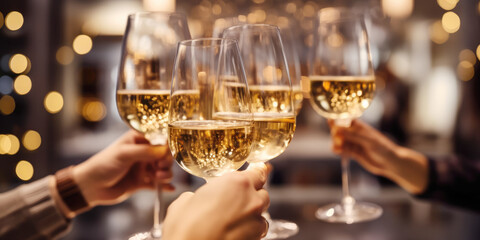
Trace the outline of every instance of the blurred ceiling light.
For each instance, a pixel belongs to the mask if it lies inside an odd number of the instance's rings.
[[[74,50],[77,54],[82,55],[87,54],[91,50],[93,45],[92,40],[89,36],[82,34],[76,37],[73,42],[73,48]]]
[[[96,1],[99,2],[96,6],[90,8],[83,17],[82,33],[92,36],[102,35],[107,36],[122,36],[126,26],[128,15],[134,12],[141,12],[146,10],[148,11],[149,6],[144,10],[140,1]],[[156,0],[156,2],[161,2],[163,5],[164,0]]]
[[[41,144],[41,137],[39,133],[33,130],[28,130],[24,135],[22,139],[22,143],[25,148],[30,151],[33,151],[39,148]]]
[[[8,134],[7,137],[9,138],[10,142],[10,148],[7,154],[12,155],[16,155],[14,154],[18,153],[20,147],[20,143],[17,137],[11,134]]]
[[[303,15],[306,17],[313,17],[315,13],[315,8],[312,3],[308,2],[304,5],[303,10]]]
[[[254,12],[256,20],[256,22],[261,23],[265,21],[266,19],[266,12],[264,10],[260,9],[256,10]]]
[[[448,11],[451,10],[456,7],[456,6],[458,2],[458,0],[437,0],[438,5],[443,9]]]
[[[5,75],[1,77],[0,78],[0,93],[6,95],[10,94],[13,90],[13,80],[9,76]]]
[[[14,89],[16,93],[20,95],[24,95],[28,93],[31,89],[32,87],[32,83],[30,78],[26,75],[19,75],[15,80],[14,85]]]
[[[106,114],[106,106],[102,102],[97,100],[92,100],[94,101],[89,101],[84,104],[82,108],[82,116],[88,121],[92,122],[96,122],[100,121],[105,118]]]
[[[247,17],[244,15],[238,15],[238,17],[237,17],[240,22],[247,22]]]
[[[175,10],[175,0],[143,0],[143,8],[147,11],[155,11],[170,12],[174,12]]]
[[[476,52],[477,57],[479,60],[480,62],[480,43],[477,47]]]
[[[459,16],[455,13],[450,11],[444,14],[442,18],[442,25],[445,31],[449,33],[454,33],[458,31],[460,27],[461,23]]]
[[[9,61],[9,66],[12,72],[19,74],[27,71],[28,69],[29,71],[30,60],[25,55],[21,54],[16,54],[12,56]]]
[[[251,1],[257,4],[260,4],[265,2],[265,0],[253,0]]]
[[[437,44],[442,44],[446,42],[449,38],[449,33],[448,33],[444,30],[442,26],[442,22],[440,20],[436,20],[432,25],[430,29],[430,37],[433,42]]]
[[[12,97],[8,95],[4,95],[1,99],[0,97],[0,112],[4,115],[8,115],[12,113],[14,111],[15,107],[15,101]]]
[[[63,65],[67,65],[71,63],[73,61],[74,57],[74,53],[71,47],[67,46],[63,46],[59,48],[56,53],[56,58],[57,62]]]
[[[48,93],[45,98],[44,101],[44,106],[47,111],[48,112],[52,114],[59,112],[63,107],[63,96],[59,93],[55,91],[51,91],[53,92]]]
[[[20,12],[16,11],[12,11],[5,16],[5,25],[9,30],[14,31],[18,30],[19,29],[23,26],[24,20],[23,16]]]
[[[33,165],[29,162],[25,160],[22,160],[18,162],[15,169],[16,174],[18,178],[24,181],[28,181],[29,180],[33,177],[34,171]]]
[[[220,5],[218,4],[214,4],[212,8],[212,11],[213,15],[220,15],[222,13],[222,9]]]
[[[0,29],[3,25],[4,21],[3,13],[1,12],[0,12]]]
[[[467,61],[471,63],[473,66],[476,62],[476,56],[474,52],[472,50],[468,49],[463,49],[459,54],[459,61]]]
[[[457,67],[457,74],[460,80],[464,81],[468,81],[472,79],[474,75],[474,65],[470,62],[466,60],[464,60],[459,63]]]
[[[412,14],[414,5],[414,0],[382,0],[382,7],[384,14],[393,18],[397,18],[401,19],[409,17]]]
[[[1,134],[0,135],[0,154],[7,154],[10,150],[11,146],[11,142],[9,137],[7,135]]]

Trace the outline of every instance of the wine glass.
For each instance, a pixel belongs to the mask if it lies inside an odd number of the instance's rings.
[[[248,159],[249,164],[263,164],[284,152],[293,137],[296,125],[295,112],[292,96],[292,87],[288,68],[278,27],[265,24],[243,24],[226,28],[223,33],[223,37],[237,39],[241,51],[250,90],[254,120],[254,140],[251,153]],[[264,239],[282,239],[298,233],[298,226],[294,223],[283,220],[272,220],[269,214],[265,211],[264,216],[269,222],[269,231]]]
[[[132,128],[143,134],[152,145],[165,145],[167,141],[168,111],[170,100],[170,85],[177,41],[191,38],[187,25],[186,17],[178,13],[145,12],[129,15],[122,46],[122,53],[117,85],[116,99],[118,112],[123,120]],[[134,234],[130,239],[160,239],[161,235],[161,201],[162,185],[155,181],[156,189],[156,199],[154,207],[154,221],[153,228],[148,232]]]
[[[326,8],[319,11],[317,31],[315,31],[313,56],[310,68],[310,100],[317,113],[324,117],[335,120],[335,124],[345,127],[350,127],[352,119],[359,118],[369,106],[374,96],[375,88],[375,79],[369,47],[367,33],[362,15],[344,8]],[[323,221],[346,223],[348,224],[376,219],[382,215],[382,208],[375,204],[356,201],[350,194],[349,187],[349,159],[343,156],[341,161],[342,171],[342,183],[343,197],[341,203],[329,204],[318,209],[315,216]]]
[[[302,107],[303,103],[303,94],[301,76],[301,71],[299,55],[296,46],[298,40],[295,37],[290,27],[280,28],[281,39],[283,44],[285,56],[289,71],[292,87],[292,92],[293,102],[295,109],[295,114],[298,115]]]
[[[209,38],[181,41],[178,45],[171,90],[171,102],[169,110],[169,145],[175,160],[184,170],[191,174],[205,179],[205,180],[238,170],[245,163],[250,153],[253,139],[253,116],[251,110],[250,96],[242,62],[236,41],[232,39]]]

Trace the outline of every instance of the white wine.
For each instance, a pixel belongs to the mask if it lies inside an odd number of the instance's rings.
[[[177,91],[172,95],[171,100],[172,107],[171,112],[172,116],[170,117],[172,122],[180,120],[198,119],[197,115],[200,114],[199,104],[200,98],[199,91],[195,90],[184,90],[182,91]]]
[[[315,110],[321,115],[330,119],[351,119],[360,117],[364,111],[368,108],[373,99],[375,91],[375,80],[374,76],[310,76],[310,99]]]
[[[202,121],[178,121],[169,125],[169,142],[170,148],[175,159],[184,170],[196,176],[206,178],[220,176],[225,173],[234,171],[240,168],[245,162],[250,153],[251,149],[253,134],[253,127],[251,121],[227,121],[206,120]]]
[[[303,99],[303,92],[300,86],[294,86],[296,87],[292,87],[293,98],[293,102],[295,110],[295,114],[298,115],[302,107]]]
[[[153,144],[166,144],[168,121],[168,112],[170,101],[170,90],[118,90],[116,100],[119,113],[121,117],[129,126],[138,131],[145,134],[145,137]]]
[[[261,113],[264,112],[287,113],[294,113],[294,108],[292,98],[292,92],[290,86],[266,86],[254,85],[249,87],[253,110],[253,112]]]
[[[254,113],[254,131],[252,149],[248,161],[251,162],[264,162],[272,159],[284,152],[292,139],[295,131],[296,123],[295,118],[293,114],[271,113]]]

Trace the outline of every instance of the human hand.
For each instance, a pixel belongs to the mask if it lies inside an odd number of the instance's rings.
[[[259,239],[266,234],[269,225],[261,215],[268,207],[269,203],[269,197],[267,191],[262,188],[267,178],[268,172],[267,167],[255,166],[250,165],[248,169],[244,171],[230,173],[220,177],[212,179],[206,184],[198,189],[195,193],[189,192],[184,193],[168,207],[167,215],[163,224],[163,234],[162,239],[169,240],[188,240],[192,239],[201,240],[252,240]]]
[[[365,169],[374,174],[386,177],[395,182],[408,191],[415,194],[422,192],[427,187],[428,175],[428,162],[426,157],[422,154],[407,148],[399,146],[389,139],[379,131],[360,120],[354,120],[349,128],[336,126],[333,120],[329,120],[329,124],[331,128],[331,134],[333,143],[332,148],[333,152],[346,157],[352,158],[359,162]]]
[[[172,157],[167,146],[153,146],[140,134],[134,130],[130,130],[109,146],[93,156],[86,161],[74,167],[73,174],[74,179],[88,203],[92,207],[98,205],[106,205],[121,202],[129,196],[135,191],[144,188],[153,188],[155,180],[164,185],[164,189],[173,189],[169,182],[172,177]]]

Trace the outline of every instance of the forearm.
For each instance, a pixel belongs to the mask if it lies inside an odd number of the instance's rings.
[[[24,185],[5,193],[0,194],[0,239],[53,239],[58,237],[67,231],[70,225],[70,221],[66,218],[58,207],[53,198],[50,188],[50,182],[53,178],[51,175],[37,181]]]

